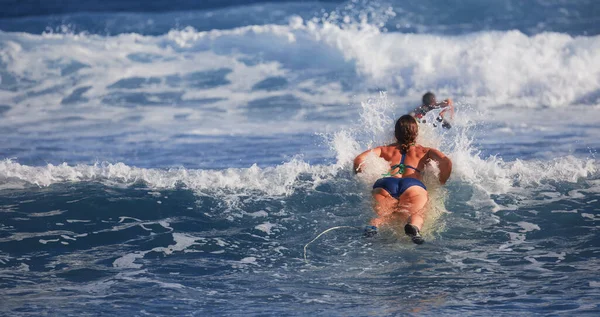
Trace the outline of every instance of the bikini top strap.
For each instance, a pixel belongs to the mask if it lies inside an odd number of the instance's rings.
[[[405,169],[408,168],[412,169],[420,173],[421,171],[414,167],[406,164],[404,163],[407,155],[407,152],[403,152],[402,155],[400,163],[397,165],[395,165],[391,168],[396,168],[396,167],[400,168],[400,173],[404,174]],[[412,143],[411,146],[415,145],[415,143]]]
[[[400,174],[404,174],[406,168],[410,168],[420,173],[421,172],[417,169],[411,166],[407,165],[404,164],[407,153],[407,151],[403,152],[401,152],[401,160],[399,164],[391,166],[390,170],[397,168],[399,169],[396,173],[392,174],[389,172],[385,174],[381,175],[385,177],[388,176],[394,176]],[[415,143],[414,143],[413,143],[409,145],[414,147]]]

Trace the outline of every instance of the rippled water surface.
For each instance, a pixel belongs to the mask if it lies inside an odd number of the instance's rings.
[[[158,2],[142,7],[130,1],[109,1],[101,6],[83,1],[64,6],[47,3],[34,8],[23,3],[0,4],[0,202],[0,315],[21,316],[60,315],[208,315],[475,316],[490,315],[513,316],[596,316],[600,311],[599,247],[600,179],[596,157],[599,145],[600,73],[599,5],[594,1],[430,1],[214,2]],[[437,185],[433,166],[424,175],[429,194],[424,245],[415,246],[403,235],[401,223],[383,227],[375,238],[363,239],[361,229],[371,218],[370,186],[381,173],[375,164],[357,176],[350,171],[353,158],[367,148],[392,141],[394,119],[416,107],[425,91],[434,91],[439,99],[452,98],[457,106],[450,130],[421,123],[418,143],[440,149],[453,160],[453,173],[446,187]]]

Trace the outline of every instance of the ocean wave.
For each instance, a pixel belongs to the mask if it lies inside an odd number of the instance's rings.
[[[260,192],[268,196],[290,195],[298,190],[315,187],[323,182],[334,182],[340,177],[347,179],[350,174],[350,161],[340,162],[334,165],[311,165],[299,159],[295,159],[277,166],[260,168],[256,165],[246,168],[232,168],[223,170],[171,169],[140,168],[120,163],[99,163],[91,165],[82,164],[72,165],[65,163],[57,165],[35,166],[22,165],[11,160],[0,161],[0,188],[5,189],[32,186],[45,187],[62,183],[98,182],[111,186],[131,186],[137,184],[143,184],[153,189],[170,189],[182,187],[201,192],[208,191],[222,191],[228,193],[245,193]],[[457,150],[447,153],[454,160],[454,170],[450,183],[464,183],[480,188],[484,188],[489,195],[503,194],[516,190],[535,187],[551,181],[561,183],[574,183],[580,180],[597,177],[598,166],[594,159],[583,159],[570,156],[561,157],[548,161],[533,160],[529,161],[519,160],[512,162],[504,162],[495,156],[484,159],[461,150]],[[368,165],[366,175],[355,180],[370,184]],[[375,163],[373,168],[382,168]],[[371,174],[380,175],[378,170]]]
[[[474,100],[485,100],[488,106],[512,104],[518,107],[546,105],[552,107],[564,107],[579,103],[596,104],[600,74],[600,36],[577,37],[556,33],[544,33],[528,36],[518,31],[494,31],[455,36],[420,34],[384,33],[376,26],[365,23],[341,25],[325,22],[306,21],[299,17],[293,17],[288,25],[255,25],[227,30],[197,31],[192,28],[173,30],[162,36],[145,36],[138,34],[107,36],[80,34],[49,34],[39,35],[0,32],[0,70],[2,77],[0,101],[4,104],[16,104],[14,111],[24,104],[54,108],[62,105],[85,104],[121,106],[144,105],[187,105],[209,98],[216,108],[234,108],[262,98],[290,94],[313,104],[322,104],[336,100],[347,102],[352,94],[377,87],[402,96],[416,96],[429,89]],[[213,71],[222,71],[222,81],[203,85],[196,78],[207,78]],[[269,90],[263,88],[274,77],[286,82]],[[330,79],[332,73],[345,75]],[[327,94],[320,88],[327,84]]]
[[[575,35],[598,35],[598,15],[592,0],[575,0],[567,2],[559,0],[537,0],[515,5],[514,1],[474,0],[454,0],[450,1],[430,0],[411,2],[397,0],[381,1],[355,0],[343,1],[253,1],[205,1],[201,3],[190,1],[156,1],[151,5],[140,6],[136,1],[110,1],[102,4],[86,1],[71,1],[70,5],[45,3],[35,8],[28,4],[16,3],[0,13],[0,29],[36,33],[52,30],[62,32],[65,28],[77,32],[82,31],[99,34],[139,33],[146,35],[165,34],[169,29],[190,26],[203,31],[215,28],[226,29],[255,24],[285,24],[289,16],[298,15],[308,20],[315,19],[341,24],[348,20],[359,21],[366,18],[369,23],[390,31],[408,33],[463,34],[484,30],[518,30],[529,35],[544,32],[557,32]]]
[[[256,165],[243,169],[209,170],[197,170],[181,168],[177,169],[149,169],[130,166],[123,163],[101,163],[90,165],[80,164],[71,166],[66,163],[58,165],[49,164],[45,166],[27,166],[8,160],[0,161],[0,178],[2,182],[1,188],[21,188],[25,186],[37,186],[44,187],[59,183],[98,182],[111,186],[131,186],[137,184],[143,184],[153,189],[173,189],[179,187],[184,187],[198,192],[209,191],[224,191],[230,193],[245,193],[260,192],[274,196],[290,194],[293,190],[298,188],[296,181],[299,175],[310,171],[315,176],[323,174],[318,168],[311,168],[308,164],[298,160],[294,160],[275,167],[260,168]]]
[[[40,35],[0,32],[0,115],[4,119],[1,127],[14,142],[31,144],[42,135],[50,133],[59,140],[72,140],[73,135],[99,138],[120,135],[127,141],[150,142],[183,134],[202,136],[235,135],[269,135],[336,131],[358,119],[360,102],[372,97],[373,91],[386,90],[396,104],[387,110],[400,115],[415,106],[424,91],[433,90],[439,95],[453,97],[459,107],[492,113],[485,120],[499,119],[503,123],[515,120],[512,109],[529,110],[543,105],[565,110],[575,106],[592,109],[597,106],[600,71],[600,37],[575,37],[549,32],[529,37],[517,31],[487,32],[456,36],[383,33],[376,25],[351,23],[346,25],[308,21],[296,17],[287,25],[258,25],[226,30],[198,31],[188,28],[159,36],[128,34],[109,36],[82,34],[48,34]],[[576,108],[583,115],[563,117],[577,122],[590,117]],[[545,117],[560,117],[545,108]],[[440,49],[421,49],[432,45]],[[9,152],[8,157],[23,155]],[[536,120],[535,125],[549,122]]]
[[[407,109],[390,101],[362,102],[363,112],[349,104],[371,99],[373,87],[388,87],[390,97],[418,101],[423,90],[434,89],[440,95],[459,96],[475,110],[506,109],[507,102],[514,105],[508,110],[543,105],[569,109],[575,103],[595,104],[600,75],[600,36],[578,37],[555,33],[527,36],[517,31],[496,31],[454,36],[384,33],[376,26],[366,23],[339,24],[310,21],[295,16],[288,25],[257,25],[227,30],[198,31],[188,28],[159,36],[128,34],[109,36],[82,34],[33,34],[0,32],[0,105],[3,131],[36,139],[47,133],[72,139],[72,134],[100,138],[108,132],[121,134],[128,144],[141,144],[149,138],[164,140],[178,134],[201,135],[271,134],[329,130],[337,158],[331,174],[343,167],[363,148],[389,140],[391,122]],[[221,171],[141,169],[122,164],[28,166],[9,161],[3,163],[3,177],[43,186],[66,181],[109,180],[127,184],[140,180],[158,187],[175,186],[180,180],[192,188],[242,188],[248,182],[250,188],[280,194],[289,193],[297,176],[316,167],[300,160],[292,162],[291,174],[281,165],[264,169],[258,168]],[[516,181],[525,184],[539,182],[539,178],[572,181],[568,175],[591,175],[594,164],[583,158],[565,159],[574,170],[564,175],[558,166],[547,173],[549,161],[525,161],[526,168],[489,157],[479,159],[469,141],[475,134],[459,135],[445,145],[437,142],[436,132],[424,140],[426,145],[446,147],[456,160],[481,168],[457,168],[459,178],[475,184],[490,184],[490,193],[506,191]],[[513,121],[512,111],[505,111],[505,122]],[[338,128],[357,120],[361,121],[349,129]],[[459,119],[456,131],[468,127]],[[459,151],[451,152],[464,143],[468,144]],[[440,49],[422,49],[431,45]]]

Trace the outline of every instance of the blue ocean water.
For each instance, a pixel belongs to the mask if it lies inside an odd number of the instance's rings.
[[[600,140],[600,5],[596,0],[312,1],[154,1],[147,3],[112,1],[0,2],[0,210],[0,316],[64,315],[321,316],[475,316],[598,315],[600,311],[600,177],[596,155]],[[350,169],[353,158],[368,147],[392,141],[394,119],[415,107],[426,90],[456,101],[456,111],[450,131],[422,123],[418,143],[439,148],[453,159],[454,172],[446,187],[438,187],[431,171],[424,176],[431,196],[424,231],[428,243],[416,247],[402,234],[401,226],[384,228],[376,238],[364,239],[358,229],[342,228],[328,232],[304,249],[305,245],[330,227],[365,225],[372,216],[369,187],[380,172],[375,164],[366,174],[355,176]]]

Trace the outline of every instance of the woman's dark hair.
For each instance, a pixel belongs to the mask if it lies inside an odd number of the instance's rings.
[[[397,121],[395,125],[395,136],[400,146],[401,152],[406,152],[410,146],[414,143],[418,135],[418,126],[417,122],[415,118],[409,115],[402,115]]]

